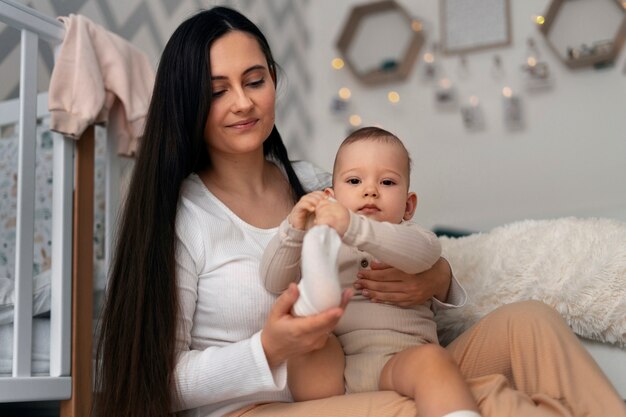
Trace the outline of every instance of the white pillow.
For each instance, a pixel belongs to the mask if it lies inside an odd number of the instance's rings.
[[[626,347],[626,223],[608,219],[590,218],[584,219],[570,217],[551,220],[525,220],[498,227],[487,233],[479,233],[459,238],[440,238],[444,256],[450,263],[458,280],[466,289],[469,299],[465,307],[438,311],[436,317],[441,343],[447,344],[483,316],[500,305],[523,300],[540,300],[553,307],[560,313],[575,333],[585,338]]]

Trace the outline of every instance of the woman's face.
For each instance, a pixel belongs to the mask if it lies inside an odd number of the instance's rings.
[[[268,67],[267,60],[255,37],[245,32],[233,31],[215,41],[210,50],[212,85],[213,97],[205,128],[204,135],[212,158],[219,155],[230,156],[258,151],[272,130],[275,118],[275,84]]]

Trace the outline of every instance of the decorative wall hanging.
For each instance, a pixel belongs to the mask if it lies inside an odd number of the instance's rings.
[[[467,56],[464,54],[460,54],[456,72],[457,75],[460,80],[467,80],[470,76],[469,62]]]
[[[465,104],[461,106],[461,114],[463,123],[466,129],[470,131],[482,131],[485,125],[485,121],[484,114],[481,107],[480,102],[477,96],[470,96],[468,100]]]
[[[413,18],[398,4],[392,0],[384,0],[355,6],[351,11],[337,42],[337,47],[344,59],[347,66],[360,81],[368,85],[374,85],[392,81],[397,81],[406,79],[414,65],[425,38],[423,24],[418,20]]]
[[[626,1],[606,0],[578,0],[574,1],[560,0],[553,0],[549,5],[544,15],[535,17],[540,32],[544,35],[549,46],[565,64],[571,68],[575,68],[593,65],[599,67],[612,64],[626,39],[626,16],[624,12]]]
[[[439,71],[438,52],[438,43],[433,43],[429,48],[425,48],[419,67],[423,79],[427,81],[434,81],[438,78],[440,70]]]
[[[442,77],[437,83],[435,90],[435,101],[438,108],[442,110],[453,110],[457,108],[457,92],[455,87],[450,79],[446,77]]]
[[[503,114],[505,127],[509,130],[520,130],[524,128],[524,115],[522,99],[519,95],[514,93],[510,87],[504,87],[502,91],[503,109]]]
[[[551,86],[553,82],[553,78],[547,62],[541,60],[540,54],[536,44],[533,38],[529,37],[527,40],[527,48],[526,61],[521,67],[524,78],[525,87],[529,90],[544,90]]]
[[[350,89],[346,87],[341,87],[336,94],[332,97],[330,106],[331,112],[334,116],[345,116],[350,109],[351,99],[352,94]]]
[[[440,22],[442,45],[444,52],[450,54],[478,50],[486,48],[504,46],[510,44],[512,36],[510,13],[510,0],[440,0]]]
[[[491,69],[491,75],[494,80],[498,80],[498,81],[503,79],[505,75],[504,67],[503,66],[501,57],[497,54],[493,56],[493,57]]]

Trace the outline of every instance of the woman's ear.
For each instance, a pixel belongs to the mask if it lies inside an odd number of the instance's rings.
[[[415,212],[418,200],[418,199],[417,195],[413,192],[409,192],[407,196],[407,199],[405,207],[405,212],[403,218],[405,220],[410,220],[413,216]]]
[[[334,197],[334,190],[331,188],[329,187],[325,189],[324,192],[327,196],[335,198]]]

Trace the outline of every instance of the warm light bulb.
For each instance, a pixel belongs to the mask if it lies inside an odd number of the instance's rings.
[[[512,89],[509,87],[504,87],[502,91],[503,96],[509,98],[512,96]]]
[[[622,3],[621,3],[623,8],[626,9],[626,1],[622,1]]]
[[[540,15],[536,15],[538,16],[534,16],[533,18],[536,24],[541,25],[543,25],[545,22],[545,17]]]
[[[434,62],[434,55],[431,53],[425,53],[423,57],[424,61],[429,64]]]
[[[479,100],[477,96],[470,96],[469,101],[470,105],[474,107],[478,106],[479,102]]]
[[[412,31],[419,32],[421,31],[423,27],[422,23],[416,20],[413,20],[411,24]]]
[[[351,97],[351,93],[350,89],[346,87],[343,87],[339,89],[338,93],[339,97],[343,100],[347,100]]]
[[[528,56],[527,62],[528,66],[532,67],[536,66],[537,62],[536,58],[531,56],[529,58]]]
[[[440,88],[447,89],[451,87],[451,83],[449,79],[445,78],[444,78],[439,81]]]
[[[344,63],[343,59],[339,58],[334,58],[331,62],[332,67],[336,70],[339,70],[343,68],[344,67]]]
[[[394,104],[399,102],[400,100],[400,95],[395,91],[390,91],[387,96],[388,100],[392,103]]]
[[[353,127],[357,127],[361,125],[362,121],[361,117],[358,115],[354,114],[349,117],[349,122]]]

